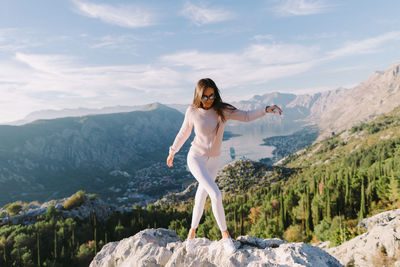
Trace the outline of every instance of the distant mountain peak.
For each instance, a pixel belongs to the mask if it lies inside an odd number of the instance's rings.
[[[143,106],[140,110],[143,111],[148,111],[160,109],[164,109],[168,108],[167,106],[162,104],[158,102],[153,102],[155,103],[151,103]]]

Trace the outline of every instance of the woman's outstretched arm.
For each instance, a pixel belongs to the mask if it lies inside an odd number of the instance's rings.
[[[188,138],[190,135],[193,127],[193,123],[191,119],[191,107],[189,106],[186,111],[185,113],[185,117],[179,132],[178,133],[173,143],[169,148],[169,155],[167,160],[167,164],[168,166],[172,166],[172,162],[173,156],[177,153]]]
[[[258,108],[253,110],[250,110],[246,111],[238,109],[234,110],[227,110],[227,117],[226,115],[227,120],[236,120],[245,122],[249,122],[262,117],[268,113],[277,113],[273,110],[278,109],[280,116],[281,114],[281,109],[275,105],[274,106],[270,106]]]

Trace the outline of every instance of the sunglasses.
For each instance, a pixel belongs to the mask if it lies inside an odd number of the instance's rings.
[[[209,99],[212,100],[216,97],[214,96],[216,95],[212,94],[209,96],[204,95],[200,98],[204,101],[205,101]]]

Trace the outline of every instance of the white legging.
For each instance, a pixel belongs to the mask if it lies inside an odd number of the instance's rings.
[[[189,169],[199,184],[195,197],[195,203],[193,211],[191,226],[193,228],[197,228],[203,213],[207,195],[209,195],[211,200],[213,214],[221,231],[227,230],[225,215],[222,203],[222,195],[215,181],[219,165],[219,157],[209,157],[196,154],[190,150],[187,156],[187,162]]]

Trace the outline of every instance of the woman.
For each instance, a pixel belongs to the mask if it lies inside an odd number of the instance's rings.
[[[190,135],[194,126],[195,136],[187,157],[187,163],[190,171],[199,183],[195,198],[195,203],[193,211],[191,227],[186,244],[186,249],[189,254],[194,250],[194,242],[195,232],[203,213],[207,195],[211,196],[212,210],[223,237],[222,241],[226,252],[230,254],[236,251],[235,247],[227,229],[224,210],[222,204],[222,195],[215,182],[217,174],[223,134],[225,126],[227,120],[235,120],[248,122],[264,116],[267,113],[277,113],[276,108],[281,116],[282,110],[277,106],[268,106],[249,111],[242,111],[229,104],[222,102],[219,91],[215,83],[209,77],[198,81],[195,90],[193,104],[187,108],[182,126],[175,139],[173,144],[169,149],[169,155],[167,159],[167,166],[173,167],[173,158]]]

